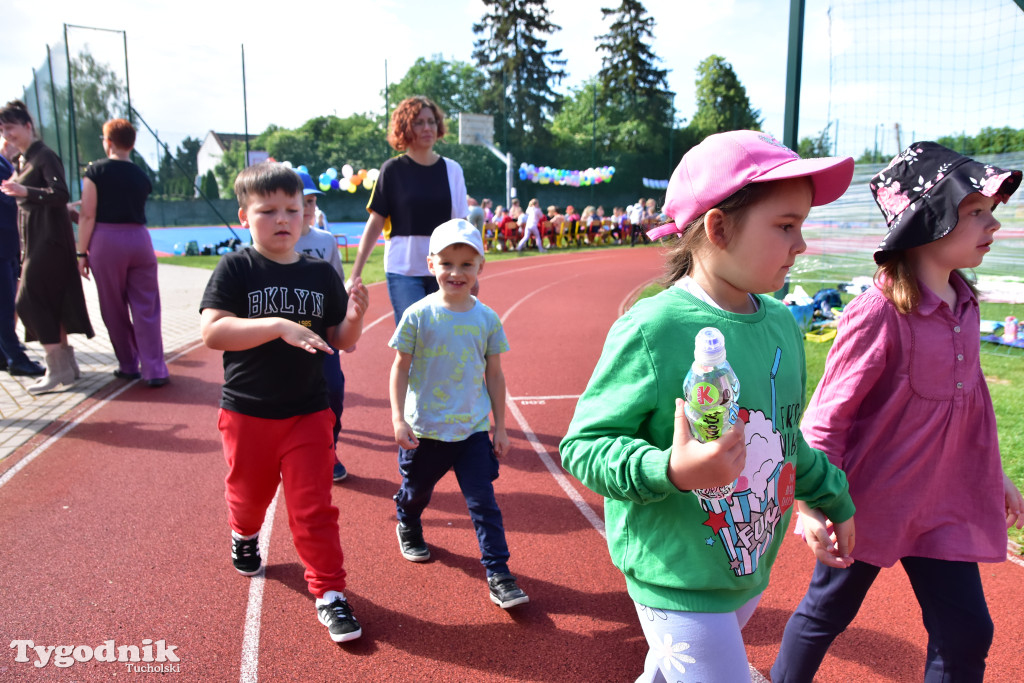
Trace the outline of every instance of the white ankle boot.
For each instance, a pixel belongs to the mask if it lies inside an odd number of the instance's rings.
[[[33,384],[27,387],[27,391],[32,394],[39,394],[69,387],[74,383],[75,375],[67,354],[64,350],[59,347],[55,350],[45,352],[46,373]]]
[[[73,373],[74,380],[80,379],[81,373],[75,357],[74,348],[70,346],[61,347],[68,360]]]

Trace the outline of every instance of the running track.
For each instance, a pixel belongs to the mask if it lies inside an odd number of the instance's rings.
[[[433,560],[411,564],[398,555],[392,498],[398,481],[386,388],[392,354],[385,345],[394,327],[383,286],[373,285],[365,332],[356,352],[343,358],[347,387],[342,456],[351,476],[334,490],[349,578],[347,593],[364,628],[363,638],[343,646],[333,645],[316,619],[279,499],[262,531],[266,577],[242,578],[231,568],[216,408],[221,378],[220,355],[197,345],[172,359],[173,383],[156,393],[136,383],[93,397],[45,434],[0,463],[0,635],[41,645],[142,645],[145,638],[176,646],[181,671],[167,676],[176,681],[631,681],[639,674],[646,649],[631,602],[604,546],[601,499],[562,474],[556,449],[596,360],[609,326],[636,290],[659,276],[661,254],[654,247],[590,252],[488,263],[482,278],[482,298],[502,316],[513,350],[502,357],[510,396],[508,418],[512,447],[496,484],[512,553],[511,565],[532,602],[506,613],[489,602],[471,524],[453,477],[443,479],[423,520]],[[921,680],[925,635],[903,570],[884,571],[855,623],[834,645],[818,680],[824,682]],[[752,667],[766,676],[785,621],[802,594],[813,565],[808,551],[790,533],[774,570],[772,583],[744,634]],[[989,681],[1020,681],[1024,565],[983,565],[983,576],[996,623],[996,638],[989,661]],[[15,649],[0,648],[0,680],[134,680],[147,674],[129,672],[125,664],[92,661],[64,669],[15,662]]]

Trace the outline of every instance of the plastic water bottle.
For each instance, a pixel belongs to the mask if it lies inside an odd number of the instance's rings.
[[[737,419],[740,388],[739,380],[726,359],[725,341],[721,331],[713,327],[700,329],[695,338],[694,361],[685,378],[683,387],[684,411],[694,437],[704,443],[717,439],[731,427]],[[731,494],[735,486],[734,482],[725,486],[693,490],[698,497],[711,500],[724,498]]]

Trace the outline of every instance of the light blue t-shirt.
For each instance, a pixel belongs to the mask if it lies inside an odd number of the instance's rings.
[[[443,305],[439,294],[435,293],[425,297],[408,308],[389,343],[390,348],[413,355],[405,406],[405,417],[417,437],[452,442],[464,440],[474,433],[489,430],[490,401],[485,382],[486,356],[508,352],[509,345],[500,320],[494,311],[477,300],[471,310],[464,312],[451,311]]]

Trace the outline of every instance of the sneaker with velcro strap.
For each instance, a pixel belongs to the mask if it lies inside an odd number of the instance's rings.
[[[516,577],[506,572],[492,575],[488,579],[488,583],[491,601],[503,609],[507,609],[511,607],[529,602],[529,596],[516,584]]]
[[[400,546],[400,550],[404,558],[413,562],[424,562],[430,559],[430,552],[423,538],[422,527],[417,527],[407,526],[399,522],[396,527],[396,531]]]

